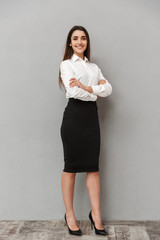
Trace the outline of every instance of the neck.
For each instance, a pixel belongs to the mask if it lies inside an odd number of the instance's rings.
[[[73,53],[84,60],[84,54],[83,53],[81,54]]]

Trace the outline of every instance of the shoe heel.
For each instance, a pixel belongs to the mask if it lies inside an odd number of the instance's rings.
[[[91,222],[91,229],[93,229],[93,226]]]
[[[101,229],[97,229],[95,226],[95,222],[93,220],[92,215],[90,210],[89,217],[89,218],[91,222],[91,228],[92,230],[94,226],[95,232],[97,235],[108,235],[108,233],[103,227],[102,231]]]
[[[80,236],[82,235],[82,232],[80,228],[78,229],[80,230],[71,230],[68,225],[66,217],[66,212],[64,216],[64,217],[66,224],[68,228],[69,233],[73,235]]]

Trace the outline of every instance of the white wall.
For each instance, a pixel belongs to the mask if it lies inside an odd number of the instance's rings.
[[[67,34],[73,25],[82,25],[88,30],[91,40],[91,62],[95,62],[101,69],[104,75],[110,82],[113,88],[112,95],[107,98],[102,98],[97,100],[101,133],[100,174],[101,182],[101,214],[103,219],[110,220],[160,220],[160,196],[159,187],[160,177],[159,170],[160,164],[159,160],[160,154],[159,142],[160,138],[160,113],[159,108],[160,94],[160,74],[159,70],[160,54],[160,2],[156,0],[137,0],[133,1],[124,0],[78,1],[28,0],[24,1],[18,0],[0,0],[0,7],[0,142],[0,220],[24,219],[28,220],[37,219],[63,219],[65,209],[62,198],[61,187],[61,175],[63,167],[63,153],[60,135],[60,128],[63,112],[67,102],[64,91],[59,90],[58,77],[59,65],[62,60]],[[77,219],[88,219],[88,214],[90,210],[90,203],[85,181],[86,173],[78,173],[76,176],[74,206]]]

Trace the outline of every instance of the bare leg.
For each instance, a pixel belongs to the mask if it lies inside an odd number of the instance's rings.
[[[61,183],[62,193],[65,206],[66,210],[66,218],[68,225],[71,230],[78,230],[79,228],[77,224],[73,208],[73,206],[74,191],[75,177],[76,173],[70,173],[62,171]]]
[[[92,212],[91,212],[93,220],[95,223],[96,228],[101,229],[103,229],[101,218],[100,209],[100,181],[99,172],[87,172],[86,179],[86,185],[88,189],[91,205]]]

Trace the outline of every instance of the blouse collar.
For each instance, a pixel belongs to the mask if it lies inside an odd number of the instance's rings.
[[[75,54],[73,53],[72,57],[71,57],[74,62],[78,59],[83,60],[81,61],[89,62],[88,58],[85,56],[84,55],[84,60]]]

